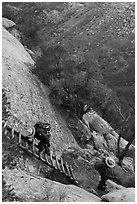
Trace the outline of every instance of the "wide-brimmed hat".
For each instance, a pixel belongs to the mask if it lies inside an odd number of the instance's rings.
[[[110,158],[111,157],[106,157],[105,160],[106,164],[109,168],[113,168],[115,166],[115,162],[114,159]]]
[[[28,128],[27,130],[28,134],[28,137],[33,137],[35,134],[35,128],[33,126],[32,128]]]

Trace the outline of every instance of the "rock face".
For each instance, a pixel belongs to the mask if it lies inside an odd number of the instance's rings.
[[[110,180],[109,181],[108,179],[106,183],[110,193],[111,192],[118,190],[126,189],[124,186],[116,184],[116,183]]]
[[[12,21],[6,18],[2,18],[2,26],[7,29],[15,26],[16,24]]]
[[[82,189],[72,185],[66,185],[68,186],[55,182],[51,181],[47,179],[42,179],[39,177],[35,177],[31,176],[24,172],[20,170],[9,170],[7,169],[3,171],[3,173],[7,186],[10,185],[14,188],[13,192],[16,193],[17,196],[21,198],[26,202],[77,202],[100,202],[100,198]]]
[[[45,121],[49,121],[52,127],[51,131],[53,136],[51,139],[51,147],[53,151],[57,151],[57,153],[61,153],[62,150],[65,149],[73,144],[73,145],[77,145],[77,144],[71,133],[67,127],[66,127],[65,123],[61,117],[55,112],[50,103],[48,96],[48,89],[44,87],[40,81],[30,72],[34,65],[34,62],[27,51],[24,49],[23,45],[7,31],[3,27],[3,49],[2,54],[3,54],[2,58],[3,62],[3,86],[8,90],[7,95],[11,104],[11,118],[9,118],[9,124],[10,122],[12,127],[16,122],[18,128],[22,129],[26,126],[30,126],[34,125],[36,121],[40,120]]]
[[[51,132],[51,150],[57,155],[61,155],[62,152],[72,146],[81,150],[64,121],[57,111],[53,108],[49,100],[48,94],[48,90],[31,72],[35,63],[34,62],[28,52],[24,49],[23,45],[4,28],[3,29],[3,44],[2,57],[3,65],[2,69],[3,75],[2,79],[3,81],[3,88],[6,92],[6,95],[10,104],[10,115],[8,118],[8,124],[12,127],[16,124],[15,129],[22,131],[24,131],[29,127],[33,126],[36,122],[40,120],[45,121],[49,121],[52,127]],[[24,192],[26,188],[24,188],[26,179],[26,171],[30,174],[37,176],[38,174],[39,163],[31,158],[31,156],[25,155],[22,153],[22,162],[16,160],[17,164],[17,168],[21,168],[21,175],[25,175],[17,185],[16,194],[24,199],[22,200],[33,201],[40,201],[42,197],[39,197],[40,187],[38,192],[33,191],[29,194],[26,193],[18,194],[18,192]],[[92,188],[92,186],[88,186],[89,182],[96,187],[98,180],[98,174],[96,173],[95,179],[91,177],[93,171],[89,171],[90,169],[95,171],[92,166],[88,171],[88,167],[82,160],[76,164],[78,164],[77,169],[79,172],[81,165],[83,173],[80,176],[78,175],[82,187],[86,189],[90,187],[91,189],[88,191],[96,193]],[[67,201],[99,201],[99,198],[93,196],[89,193],[83,190],[78,193],[78,187],[72,186],[70,191],[73,193],[68,192],[69,186],[67,185],[64,191],[68,194]],[[18,171],[15,168],[16,175],[8,172],[8,170],[5,170],[4,178],[8,184],[8,181],[6,175],[9,175],[8,179],[10,179],[9,185],[16,186],[15,181],[16,181],[15,177],[18,175]],[[9,140],[6,146],[8,145],[11,146],[11,151],[9,151],[8,155],[12,154],[12,156],[16,158],[16,154],[14,155],[14,151]],[[37,182],[34,183],[28,182],[29,188],[37,189]],[[89,176],[85,177],[85,168],[87,168],[88,175]],[[55,196],[54,200],[58,201],[59,198]],[[47,171],[49,167],[45,167],[45,171]],[[42,177],[38,181],[43,182]],[[27,160],[27,169],[25,169],[26,162]],[[35,199],[35,193],[37,196],[36,200]],[[48,183],[49,180],[45,181]],[[24,194],[24,197],[21,196]],[[76,174],[78,173],[76,170]],[[44,196],[46,196],[44,192]],[[57,189],[57,183],[56,186]]]
[[[99,149],[105,149],[109,152],[113,152],[115,155],[117,148],[117,143],[118,135],[106,121],[101,118],[98,114],[93,111],[87,113],[83,116],[83,120],[87,125],[93,133],[92,135],[95,143],[96,148]],[[120,142],[121,149],[124,149],[127,143],[122,137],[121,140],[121,144]],[[131,154],[134,155],[134,145],[131,145],[129,149]]]
[[[135,188],[128,188],[126,189],[118,190],[107,194],[102,196],[102,198],[101,196],[103,202],[135,202]]]
[[[19,31],[18,30],[17,28],[16,30],[16,24],[12,21],[6,18],[2,18],[2,26],[7,30],[19,41],[21,41],[21,35]]]

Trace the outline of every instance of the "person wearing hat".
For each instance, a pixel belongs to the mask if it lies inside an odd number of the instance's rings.
[[[49,123],[41,122],[42,121],[38,122],[37,122],[34,127],[35,127],[36,132],[35,135],[35,139],[36,137],[39,141],[40,140],[37,146],[37,147],[39,150],[39,152],[43,152],[41,151],[45,150],[45,153],[49,155],[50,155],[50,135],[51,137],[50,131],[51,127]]]
[[[110,180],[113,175],[113,168],[115,167],[115,163],[114,159],[113,159],[110,157],[105,157],[107,158],[103,158],[101,162],[102,163],[98,163],[100,164],[94,166],[95,168],[99,173],[101,177],[101,181],[100,179],[98,186],[96,187],[100,190],[101,190],[105,191],[107,187],[106,184],[106,182],[109,178]]]
[[[46,123],[40,121],[36,123],[33,128],[29,128],[28,130],[30,133],[30,134],[29,138],[33,137],[39,140],[39,142],[37,146],[36,146],[39,150],[40,154],[44,149],[45,151],[45,153],[49,155],[50,155],[50,149],[49,151],[50,145],[50,135],[51,137],[50,131],[51,127],[49,123],[46,122]]]

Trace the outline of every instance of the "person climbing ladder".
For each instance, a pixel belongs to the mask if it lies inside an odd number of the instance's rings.
[[[50,131],[51,127],[49,123],[47,122],[45,122],[47,123],[43,122],[40,121],[36,123],[33,128],[29,128],[33,131],[31,131],[32,133],[30,134],[34,135],[34,139],[35,138],[39,141],[37,145],[34,146],[37,147],[40,153],[44,150],[46,154],[50,155],[50,138],[51,134]]]

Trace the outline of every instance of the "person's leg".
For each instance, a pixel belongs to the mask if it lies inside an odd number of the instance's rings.
[[[102,177],[101,175],[101,179],[97,187],[99,190],[106,190],[106,182],[107,178],[106,177]]]
[[[38,145],[35,146],[39,149],[39,152],[42,152],[44,148],[43,140],[42,142],[41,140],[38,144]]]
[[[45,153],[48,155],[50,155],[50,150],[48,145],[46,144],[44,145]]]

